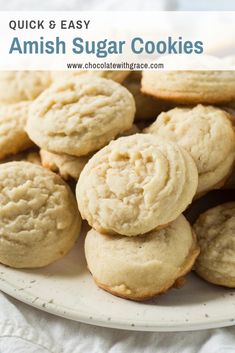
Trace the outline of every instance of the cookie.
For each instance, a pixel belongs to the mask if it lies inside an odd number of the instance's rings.
[[[18,268],[33,268],[45,266],[63,257],[73,246],[79,234],[81,225],[81,219],[79,214],[74,196],[68,187],[59,176],[37,165],[26,162],[8,162],[0,165],[0,235],[0,262],[11,267]]]
[[[4,103],[8,104],[15,103],[26,100],[33,100],[44,90],[51,84],[51,76],[49,72],[43,71],[2,71],[0,74],[0,103]]]
[[[144,71],[142,79],[142,92],[153,96],[159,98],[182,104],[195,104],[199,103],[210,104],[216,104],[228,102],[235,100],[235,71]]]
[[[29,151],[29,152],[25,154],[24,160],[31,163],[39,165],[41,165],[41,160],[39,152],[33,151]]]
[[[42,149],[60,154],[67,154],[77,156],[81,156],[86,155],[99,149],[105,145],[119,134],[129,129],[133,123],[135,111],[135,105],[133,97],[124,87],[114,81],[88,75],[80,75],[82,76],[69,80],[65,80],[54,84],[48,89],[43,92],[32,104],[27,125],[27,131],[31,139]]]
[[[195,270],[199,276],[207,281],[215,284],[233,288],[235,288],[235,202],[229,202],[210,209],[204,213],[200,215],[193,227],[196,233],[199,243],[201,251],[199,256],[195,265]]]
[[[81,71],[55,71],[51,73],[53,81],[57,81],[63,79],[69,79],[74,77],[78,77],[81,75],[89,75],[97,77],[101,77],[103,78],[110,79],[119,83],[121,83],[127,78],[130,73],[130,71],[115,71],[109,70],[85,71],[79,70]]]
[[[165,113],[161,113],[153,124],[144,131],[153,134],[157,136],[177,143],[189,152],[197,165],[199,176],[197,195],[203,194],[208,191],[222,186],[231,173],[235,157],[235,133],[231,123],[226,112],[220,109],[210,106],[197,105],[193,108],[176,108]]]
[[[66,180],[70,178],[77,179],[79,178],[81,172],[85,165],[88,161],[90,157],[91,156],[78,157],[62,154],[60,155],[55,153],[49,152],[45,150],[41,150],[40,153],[41,158],[42,166],[60,174],[62,178]]]
[[[136,134],[128,137],[122,137],[112,142],[94,155],[88,162],[82,171],[76,187],[77,202],[82,216],[93,228],[102,233],[115,234],[134,236],[148,232],[155,228],[164,226],[178,217],[191,202],[196,192],[198,181],[198,174],[196,166],[192,158],[187,151],[174,143],[158,139],[149,134]]]
[[[163,100],[154,98],[141,92],[141,72],[132,72],[122,84],[131,92],[135,99],[136,109],[135,120],[139,121],[140,120],[150,120],[156,118],[157,115],[164,111],[171,109],[173,105]]]
[[[173,286],[179,286],[183,281],[183,277],[190,271],[199,252],[195,237],[188,222],[183,215],[181,215],[167,227],[161,230],[153,230],[149,233],[144,235],[132,238],[118,235],[104,235],[92,229],[88,233],[85,240],[85,254],[89,269],[94,279],[98,286],[115,295],[121,297],[128,299],[142,301],[148,299],[165,292]]]
[[[34,145],[30,139],[25,131],[25,128],[30,102],[21,102],[14,104],[0,104],[0,160],[10,155],[15,154],[28,148]]]

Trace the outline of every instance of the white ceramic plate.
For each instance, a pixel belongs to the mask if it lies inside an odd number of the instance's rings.
[[[83,250],[83,236],[74,249],[63,259],[43,269],[33,270],[16,270],[0,265],[0,289],[15,298],[39,309],[70,319],[96,325],[124,329],[150,331],[184,331],[229,326],[235,324],[235,291],[209,285],[192,274],[187,277],[187,282],[184,288],[171,290],[166,294],[158,297],[154,300],[143,303],[137,303],[115,297],[96,287],[86,267]]]

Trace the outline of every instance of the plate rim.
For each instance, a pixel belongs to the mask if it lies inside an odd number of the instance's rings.
[[[180,324],[179,323],[173,324],[151,322],[147,323],[139,322],[135,320],[135,324],[129,320],[121,319],[113,319],[105,315],[95,313],[92,317],[85,311],[79,313],[66,306],[58,306],[53,302],[49,303],[40,298],[33,295],[25,289],[20,291],[16,291],[17,286],[15,286],[0,276],[0,290],[17,300],[37,309],[50,314],[73,321],[96,326],[117,329],[134,331],[157,332],[173,332],[194,331],[218,328],[229,327],[235,325],[235,311],[230,318],[225,318],[217,319],[209,317],[203,320],[197,320],[194,322],[186,321]]]

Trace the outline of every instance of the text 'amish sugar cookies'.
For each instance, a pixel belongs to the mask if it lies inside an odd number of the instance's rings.
[[[196,166],[192,158],[187,151],[174,143],[155,138],[155,136],[148,134],[136,134],[128,137],[122,137],[112,142],[94,155],[88,162],[82,171],[76,189],[76,195],[80,212],[83,218],[87,220],[90,225],[98,231],[110,234],[116,233],[129,236],[134,236],[145,233],[157,227],[164,226],[178,217],[192,201],[198,185],[198,174]]]

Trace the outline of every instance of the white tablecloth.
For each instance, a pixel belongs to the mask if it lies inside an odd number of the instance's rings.
[[[235,327],[194,332],[170,333],[154,333],[123,331],[119,330],[102,328],[78,323],[63,319],[34,309],[11,298],[0,292],[0,353],[115,353],[235,353]],[[124,10],[152,10],[173,9],[177,8],[177,0],[123,0],[102,0],[49,0],[14,0],[8,1],[0,0],[1,10],[71,10],[75,9],[84,10],[111,10],[115,9]],[[206,0],[201,2],[205,6]],[[190,2],[184,1],[185,5]],[[210,0],[207,3],[214,3]]]
[[[171,333],[156,333],[124,331],[120,330],[103,328],[78,323],[63,319],[37,310],[8,297],[4,294],[0,294],[0,353],[111,353],[220,353],[235,353],[235,327],[220,329],[193,332]]]

